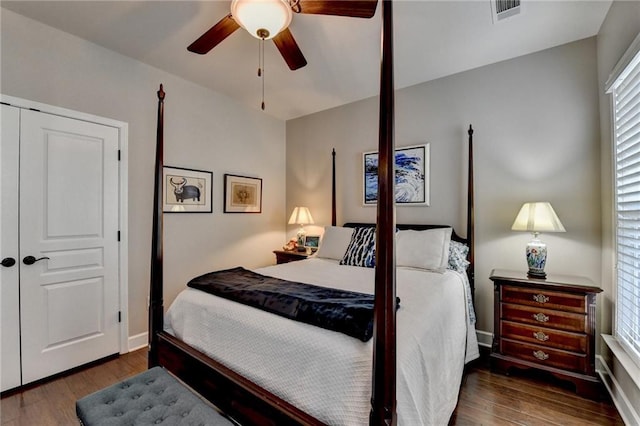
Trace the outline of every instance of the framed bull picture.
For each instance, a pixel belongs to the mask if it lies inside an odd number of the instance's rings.
[[[212,213],[212,172],[168,166],[163,167],[163,212],[168,213]]]

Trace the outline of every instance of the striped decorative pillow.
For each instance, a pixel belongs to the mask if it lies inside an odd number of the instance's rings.
[[[373,268],[375,265],[375,227],[362,227],[354,229],[350,242],[340,264],[345,265],[365,267]]]

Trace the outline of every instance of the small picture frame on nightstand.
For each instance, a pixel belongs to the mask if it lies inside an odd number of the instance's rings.
[[[308,249],[312,252],[313,252],[317,251],[319,246],[320,240],[320,236],[312,235],[307,235],[306,237],[305,235],[304,247]]]

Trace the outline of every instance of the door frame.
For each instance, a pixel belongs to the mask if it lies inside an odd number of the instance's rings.
[[[118,174],[119,178],[119,220],[120,242],[118,246],[119,309],[121,313],[121,318],[119,334],[119,354],[129,353],[128,316],[128,123],[68,109],[6,95],[0,94],[0,102],[15,107],[35,110],[40,112],[94,123],[115,128],[118,132],[118,141],[120,153],[120,157]]]

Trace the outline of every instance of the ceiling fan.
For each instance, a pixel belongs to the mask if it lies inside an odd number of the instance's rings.
[[[342,16],[364,18],[371,18],[375,13],[378,0],[231,0],[231,13],[223,18],[188,47],[189,51],[200,54],[205,54],[242,26],[253,36],[263,41],[272,39],[291,71],[304,67],[307,62],[288,27],[291,22],[294,13]]]

